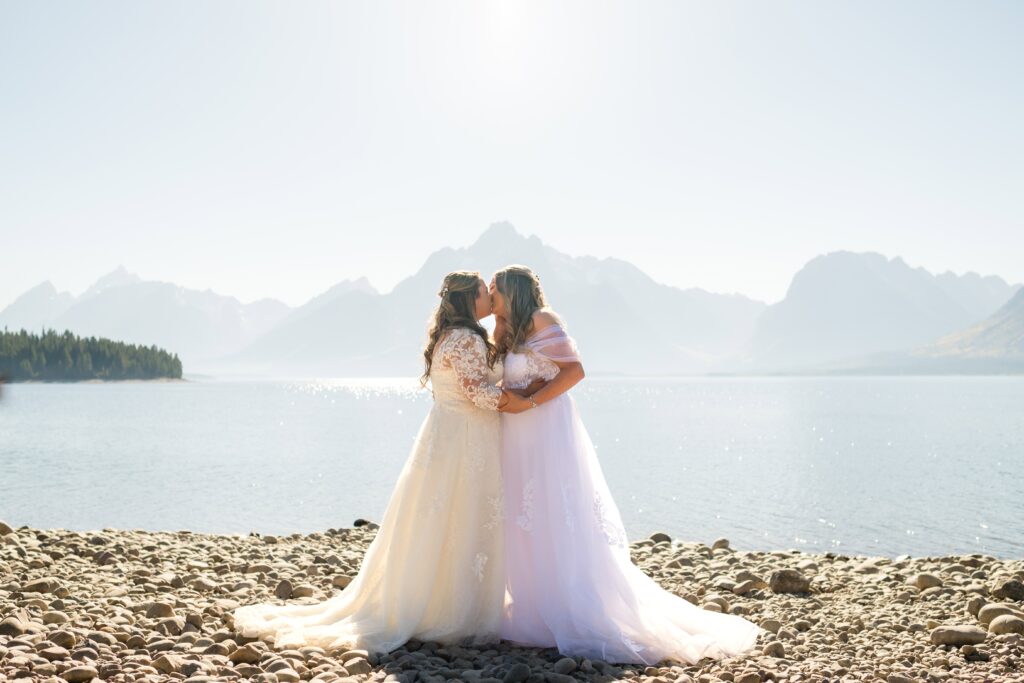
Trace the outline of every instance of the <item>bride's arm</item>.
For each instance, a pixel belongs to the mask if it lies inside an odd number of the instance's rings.
[[[550,346],[546,346],[544,352],[552,362],[559,366],[559,373],[544,385],[525,395],[532,398],[532,402],[526,401],[528,408],[551,400],[566,392],[582,380],[585,376],[583,365],[579,360],[575,348],[575,343],[563,333],[564,341],[557,342],[554,349]],[[534,313],[533,320],[535,329],[538,333],[553,325],[561,325],[561,320],[550,311],[542,310]],[[504,412],[520,412],[510,405]],[[535,385],[531,384],[530,389]]]
[[[553,361],[559,366],[560,371],[554,378],[546,383],[532,394],[533,403],[540,405],[555,398],[569,390],[586,376],[581,362],[576,361],[568,362],[561,362]],[[504,412],[522,412],[507,407]],[[533,406],[529,401],[524,401],[527,409]]]
[[[529,386],[522,388],[506,388],[506,391],[516,394],[523,397],[528,397],[534,394],[548,383],[546,380],[540,379],[534,380]]]
[[[525,399],[510,394],[501,388],[489,382],[487,376],[487,350],[483,340],[476,334],[468,331],[464,333],[451,333],[459,335],[447,344],[443,352],[444,358],[454,371],[465,396],[478,407],[487,410],[503,410],[507,408],[521,408],[523,404],[530,405]]]

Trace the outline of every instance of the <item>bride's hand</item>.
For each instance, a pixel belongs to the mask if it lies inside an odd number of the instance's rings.
[[[534,394],[548,383],[548,381],[541,379],[536,379],[529,385],[525,389],[526,393],[521,394],[527,397]]]
[[[507,397],[507,401],[503,403],[499,403],[499,411],[513,414],[522,412],[531,408],[533,404],[526,398],[510,390],[504,390],[504,393]]]
[[[527,398],[533,395],[540,389],[545,386],[548,382],[542,379],[536,380],[526,387],[514,388],[506,388],[506,391],[510,392],[522,397]]]

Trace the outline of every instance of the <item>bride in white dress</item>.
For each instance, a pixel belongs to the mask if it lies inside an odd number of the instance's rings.
[[[232,611],[234,628],[240,635],[268,640],[276,648],[314,646],[389,652],[414,637],[423,640],[474,645],[498,641],[505,594],[504,552],[501,529],[500,427],[499,408],[519,409],[527,401],[496,386],[501,377],[501,363],[479,320],[492,313],[486,284],[477,272],[458,271],[445,276],[424,356],[425,370],[422,382],[430,381],[435,402],[422,425],[388,503],[380,527],[351,583],[338,595],[315,604],[253,604]]]
[[[514,406],[502,415],[506,561],[510,601],[501,628],[503,638],[517,644],[558,648],[563,654],[615,662],[655,664],[670,659],[692,664],[705,657],[716,659],[748,653],[763,629],[740,616],[707,611],[667,591],[632,563],[626,534],[587,433],[568,390],[585,376],[575,343],[558,318],[547,308],[538,278],[525,266],[510,266],[496,273],[490,285],[493,310],[498,319],[495,336],[499,354],[504,354],[504,387],[525,392],[536,379],[549,381],[529,397],[525,412]]]

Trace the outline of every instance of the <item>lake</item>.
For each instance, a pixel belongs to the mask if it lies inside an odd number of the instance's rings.
[[[660,530],[683,540],[710,542],[724,535],[736,549],[788,549],[874,555],[942,555],[981,552],[1003,558],[1024,557],[1024,377],[711,377],[644,379],[588,379],[572,390],[632,540]],[[0,518],[12,526],[90,530],[104,527],[284,534],[348,526],[358,517],[379,520],[432,397],[412,379],[347,380],[285,381],[198,380],[166,383],[20,384],[5,386],[0,404]]]

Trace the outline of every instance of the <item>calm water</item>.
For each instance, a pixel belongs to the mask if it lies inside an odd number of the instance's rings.
[[[718,378],[639,380],[588,379],[573,391],[632,539],[660,530],[682,539],[708,542],[725,535],[739,549],[799,549],[873,555],[979,553],[1024,558],[1024,377],[869,378]],[[289,533],[349,525],[358,516],[379,520],[431,398],[411,380],[288,382],[197,381],[160,384],[15,385],[6,387],[0,405],[0,518],[9,524],[89,530],[106,527],[233,532]]]

